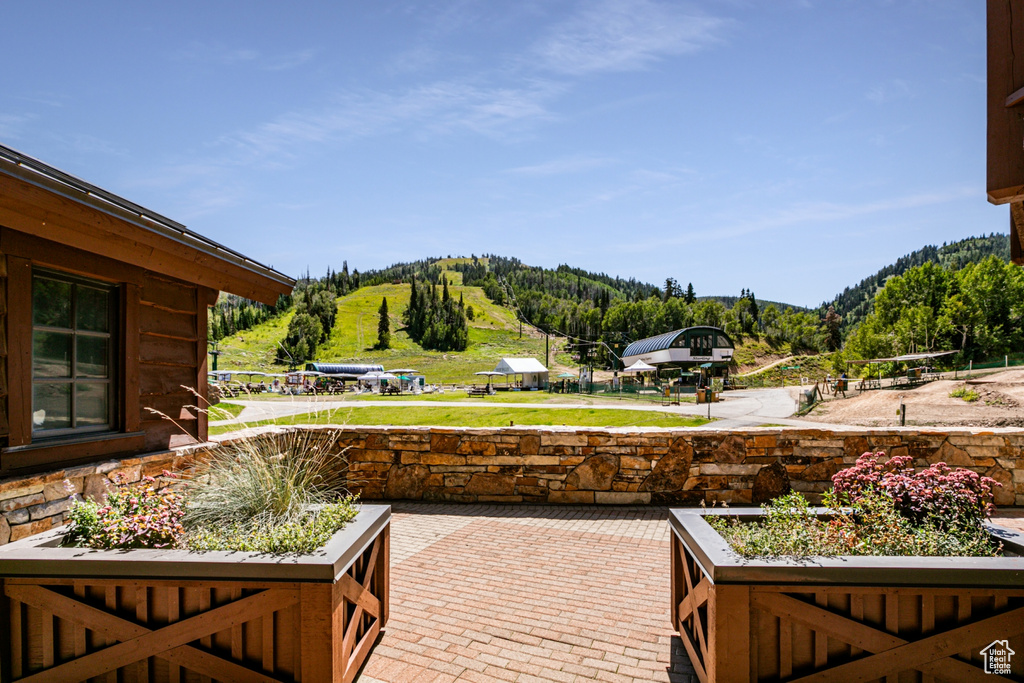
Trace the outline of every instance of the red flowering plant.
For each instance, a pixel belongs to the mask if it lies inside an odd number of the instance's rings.
[[[920,471],[915,471],[911,456],[895,456],[884,462],[885,452],[869,453],[860,456],[854,466],[839,472],[832,477],[834,493],[841,499],[855,505],[870,493],[882,494],[892,499],[896,510],[914,524],[921,524],[927,521],[941,528],[956,526],[979,526],[994,508],[994,486],[1002,486],[993,479],[964,468],[952,469],[943,462],[935,463]]]
[[[65,536],[65,543],[103,549],[156,548],[177,547],[185,531],[180,521],[184,512],[183,494],[167,486],[163,486],[153,477],[145,476],[140,481],[116,488],[105,495],[103,502],[76,500],[69,513],[70,528]],[[115,485],[123,483],[119,477],[115,477]],[[170,479],[173,475],[165,471],[163,476]]]

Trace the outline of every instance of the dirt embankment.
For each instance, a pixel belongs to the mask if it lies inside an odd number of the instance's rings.
[[[1004,371],[973,380],[964,378],[939,380],[913,388],[883,389],[858,393],[854,388],[858,382],[851,380],[847,398],[831,398],[814,409],[806,418],[819,422],[876,427],[899,426],[899,404],[906,405],[906,425],[912,426],[1019,427],[1024,427],[1024,369]],[[970,389],[978,395],[977,400],[969,401],[949,395],[958,388]]]

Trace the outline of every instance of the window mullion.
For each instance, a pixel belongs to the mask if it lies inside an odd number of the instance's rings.
[[[77,387],[76,383],[77,375],[77,353],[78,349],[77,328],[77,313],[78,285],[75,283],[71,283],[71,298],[70,323],[73,330],[71,348],[71,366],[70,370],[71,378],[71,387],[70,394],[71,404],[70,408],[71,428],[73,429],[77,428]]]

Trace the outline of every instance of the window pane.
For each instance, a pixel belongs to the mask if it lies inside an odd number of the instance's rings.
[[[68,333],[34,331],[33,336],[33,377],[71,377],[71,349],[72,335]]]
[[[109,424],[108,384],[104,383],[76,383],[76,427],[82,427]]]
[[[33,384],[33,391],[32,422],[34,431],[68,428],[71,426],[71,383],[49,383],[41,382]]]
[[[104,378],[108,377],[108,364],[109,360],[108,351],[108,338],[79,335],[76,339],[77,346],[76,369],[76,377],[97,377]]]
[[[77,284],[77,329],[100,332],[109,332],[109,303],[111,294],[110,290],[101,290]]]
[[[71,327],[71,283],[39,277],[34,277],[33,282],[33,324],[69,328]]]

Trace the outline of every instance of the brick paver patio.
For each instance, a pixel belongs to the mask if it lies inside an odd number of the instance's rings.
[[[390,622],[360,676],[359,683],[488,681],[544,682],[623,681],[697,682],[691,665],[669,622],[669,532],[666,508],[637,508],[471,505],[397,503],[393,506]],[[1024,511],[1004,510],[997,515],[1001,524],[1024,531]]]
[[[620,508],[419,504],[395,504],[392,523],[391,606],[389,623],[358,681],[368,683],[475,681],[558,682],[589,681],[697,681],[680,641],[673,634],[669,619],[669,532],[666,508]]]

